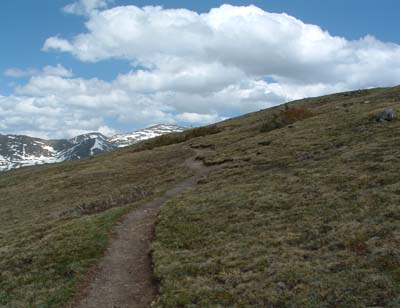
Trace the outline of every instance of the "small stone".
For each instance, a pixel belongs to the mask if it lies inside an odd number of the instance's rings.
[[[283,289],[286,288],[286,284],[285,283],[281,281],[282,282],[278,282],[277,285],[278,287]]]
[[[392,121],[396,119],[397,117],[396,111],[393,109],[385,109],[384,111],[380,112],[377,114],[375,116],[376,121],[379,122],[388,121]]]
[[[363,102],[365,103],[363,104],[369,104],[371,102],[368,100]]]
[[[262,141],[257,143],[262,146],[267,146],[271,145],[272,142],[270,141]]]
[[[381,239],[379,236],[375,236],[373,237],[372,237],[368,240],[371,241],[377,241]]]

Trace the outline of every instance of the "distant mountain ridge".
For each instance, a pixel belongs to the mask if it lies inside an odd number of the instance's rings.
[[[96,132],[80,135],[71,139],[52,140],[48,140],[21,135],[4,135],[0,134],[0,171],[5,171],[17,168],[28,166],[43,164],[77,160],[87,157],[93,156],[100,153],[107,152],[134,144],[140,141],[148,139],[169,133],[184,131],[186,128],[174,125],[165,125],[161,124],[124,134],[119,134],[108,138],[100,133]]]

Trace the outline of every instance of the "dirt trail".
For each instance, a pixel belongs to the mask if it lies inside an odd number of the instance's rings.
[[[149,253],[155,224],[160,207],[167,201],[193,187],[201,177],[206,176],[210,170],[194,158],[186,160],[185,165],[196,172],[194,176],[180,183],[168,191],[162,196],[143,205],[129,213],[123,221],[115,229],[116,236],[112,241],[91,282],[78,303],[73,307],[84,308],[128,308],[149,307],[157,295],[157,287],[153,280],[151,264]]]

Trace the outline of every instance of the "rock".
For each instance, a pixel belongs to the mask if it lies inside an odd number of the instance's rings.
[[[272,141],[262,141],[257,143],[262,146],[267,146],[271,145]]]
[[[278,282],[277,285],[278,287],[282,289],[286,288],[286,284],[285,283],[281,281],[282,282]]]
[[[379,236],[375,236],[373,237],[372,237],[368,240],[371,241],[377,241],[381,239]]]
[[[314,159],[314,155],[310,153],[306,152],[304,153],[302,153],[297,156],[297,160],[300,161],[304,161],[312,159]]]
[[[392,121],[396,119],[397,117],[396,111],[393,109],[385,109],[384,111],[380,112],[377,114],[375,116],[376,121],[379,122],[388,121]]]

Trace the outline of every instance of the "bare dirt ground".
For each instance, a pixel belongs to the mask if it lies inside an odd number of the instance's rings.
[[[143,205],[129,213],[119,225],[114,230],[115,236],[93,276],[91,281],[74,307],[83,308],[130,308],[149,307],[156,298],[158,290],[157,285],[153,280],[151,258],[149,253],[156,220],[161,206],[167,201],[193,187],[199,179],[207,175],[210,169],[204,166],[202,162],[198,161],[193,157],[185,162],[186,166],[195,171],[196,175],[180,183],[168,191],[162,196]]]

